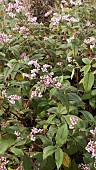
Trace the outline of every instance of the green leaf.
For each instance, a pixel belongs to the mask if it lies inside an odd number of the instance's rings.
[[[54,144],[52,142],[52,140],[51,140],[45,136],[41,135],[39,135],[40,138],[44,145],[45,143],[46,146]]]
[[[32,170],[32,162],[30,157],[26,156],[23,158],[23,170]]]
[[[88,122],[91,121],[92,121],[93,123],[94,119],[91,113],[87,111],[81,110],[80,111]]]
[[[91,67],[91,65],[86,65],[80,70],[85,72],[83,73],[86,74],[89,72],[89,71]]]
[[[19,157],[24,156],[24,154],[22,150],[17,148],[13,148],[15,147],[11,148],[11,152],[15,154],[15,155]]]
[[[84,58],[82,59],[83,63],[84,63],[88,65],[92,63],[91,62],[88,58]]]
[[[11,145],[15,144],[16,139],[16,135],[6,134],[3,136],[2,137],[0,140],[0,154],[4,153]]]
[[[5,53],[1,52],[0,51],[0,56],[5,57],[6,56]]]
[[[40,58],[44,56],[44,54],[36,54],[32,56],[31,59],[34,60],[40,59]]]
[[[51,107],[53,108],[49,108],[47,111],[50,113],[56,113],[57,109],[57,107]]]
[[[91,98],[89,101],[89,103],[91,106],[91,107],[95,109],[96,105],[96,99],[95,98]]]
[[[78,104],[76,105],[81,105],[82,103],[82,101],[80,97],[75,93],[68,93],[69,102],[70,101],[74,101],[74,103]]]
[[[92,96],[96,96],[96,89],[94,90],[92,90],[91,94]]]
[[[57,169],[59,169],[63,162],[64,154],[61,148],[58,147],[56,151],[55,152],[55,157]]]
[[[11,50],[13,54],[19,57],[20,55],[19,49],[19,45],[15,45],[15,46],[9,48],[10,52]]]
[[[56,94],[57,90],[56,88],[52,88],[50,91],[50,97],[51,99],[53,95],[54,96]]]
[[[49,156],[53,154],[56,150],[56,147],[51,145],[52,146],[45,147],[43,151],[43,159],[45,159]]]
[[[51,115],[50,115],[46,122],[46,123],[51,124],[53,120],[57,115],[59,113],[55,113]]]
[[[65,124],[59,128],[58,129],[56,136],[56,144],[60,146],[61,146],[67,141],[68,133],[68,129],[67,124]]]
[[[0,115],[1,117],[4,113],[4,111],[0,110]]]
[[[57,98],[65,105],[67,110],[69,110],[69,105],[68,96],[64,94],[60,91],[57,93]]]
[[[88,73],[84,76],[83,83],[84,88],[86,92],[90,91],[94,83],[94,75],[91,71],[90,73]]]

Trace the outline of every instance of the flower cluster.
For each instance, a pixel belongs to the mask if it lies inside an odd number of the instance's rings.
[[[27,53],[22,53],[20,57],[22,58],[20,59],[29,59],[29,55],[25,54]]]
[[[54,16],[56,15],[55,13],[52,19],[51,17],[51,21],[53,22],[53,26],[54,25],[60,24],[59,23],[61,19],[61,15],[59,16]]]
[[[82,5],[82,1],[80,0],[75,1],[71,0],[70,0],[70,4],[73,5],[77,6],[80,5],[78,6]]]
[[[1,156],[0,159],[0,170],[7,170],[6,165],[7,165],[9,161],[4,157]]]
[[[28,21],[34,24],[38,23],[37,22],[37,17],[28,17]]]
[[[91,44],[96,42],[96,39],[93,37],[89,37],[88,39],[84,39],[84,43],[87,44]]]
[[[52,72],[51,72],[47,75],[40,76],[40,83],[44,84],[44,87],[49,87],[51,84],[53,87],[60,88],[61,87],[61,83],[57,82],[57,77],[55,77],[53,78],[54,73]]]
[[[51,20],[53,24],[53,26],[57,26],[55,25],[59,24],[60,21],[65,21],[74,23],[78,23],[79,22],[79,18],[70,17],[69,13],[68,15],[63,15],[61,16],[60,14],[54,13],[52,18],[51,19]]]
[[[39,70],[40,66],[37,62],[37,60],[32,60],[28,62],[28,65],[34,65],[34,67],[38,70]]]
[[[41,98],[42,96],[41,92],[40,91],[40,87],[38,85],[35,90],[31,92],[31,99],[35,97],[37,97]]]
[[[78,168],[81,168],[83,170],[90,170],[90,168],[89,164],[85,164],[81,163],[82,164],[79,164]]]
[[[15,95],[13,95],[7,96],[6,89],[2,91],[2,97],[7,98],[7,99],[11,104],[15,104],[16,99],[17,101],[21,99],[21,96]]]
[[[10,41],[12,37],[12,35],[7,35],[3,32],[4,33],[0,32],[0,41],[6,43],[10,42]]]
[[[16,99],[17,101],[21,99],[21,96],[15,95],[11,95],[7,97],[8,101],[12,104],[15,104]]]
[[[93,49],[95,47],[96,39],[96,38],[92,37],[87,38],[89,39],[84,39],[84,43],[88,45],[90,45],[90,49]]]
[[[92,28],[96,25],[95,24],[91,24],[90,21],[87,21],[86,26]]]
[[[96,157],[96,141],[90,141],[87,145],[85,149],[90,153],[93,155],[90,157],[94,158],[92,157]]]
[[[16,10],[17,13],[24,12],[25,11],[25,7],[23,6],[23,2],[22,4],[19,0],[15,0],[15,1],[14,5],[13,3],[8,3],[6,7],[6,11],[9,12],[13,12],[11,11]]]
[[[74,128],[78,121],[78,119],[73,117],[70,117],[70,122],[71,120],[72,125],[69,126],[70,129],[74,129]]]
[[[47,64],[44,64],[42,68],[41,67],[42,72],[48,72],[48,68],[52,68],[52,66]]]
[[[78,23],[79,21],[79,19],[78,18],[70,17],[69,13],[68,15],[64,15],[62,16],[62,20],[64,20],[70,22],[70,21],[74,23]]]
[[[35,142],[36,138],[34,135],[40,133],[44,132],[43,131],[43,129],[38,129],[34,127],[33,127],[32,131],[31,129],[30,138],[33,142],[34,140]]]

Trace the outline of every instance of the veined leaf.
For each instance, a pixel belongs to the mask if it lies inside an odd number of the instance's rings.
[[[58,169],[59,169],[63,162],[64,154],[61,148],[58,147],[56,151],[55,152],[55,157],[57,168]]]
[[[94,83],[94,75],[91,71],[90,73],[88,73],[84,76],[83,83],[84,88],[86,92],[90,91]]]
[[[56,143],[57,145],[61,146],[66,142],[68,135],[68,129],[67,124],[65,124],[59,128],[58,129],[56,136]]]
[[[49,156],[53,154],[56,150],[56,147],[51,145],[52,146],[45,147],[43,151],[43,159],[45,159]]]
[[[23,151],[21,149],[13,147],[12,149],[11,147],[11,152],[20,157],[24,155]]]

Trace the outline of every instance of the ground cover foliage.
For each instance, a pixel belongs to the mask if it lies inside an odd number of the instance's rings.
[[[89,170],[96,170],[96,88],[96,10],[96,6],[95,2],[77,0],[77,1],[68,0],[57,1],[57,8],[52,8],[44,14],[45,19],[36,18],[30,10],[25,6],[23,2],[17,0],[13,0],[9,2],[0,0],[0,170],[58,170],[76,170],[80,169]]]

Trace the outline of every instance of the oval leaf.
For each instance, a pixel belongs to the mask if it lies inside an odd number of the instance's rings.
[[[59,128],[56,135],[56,144],[60,146],[61,146],[66,142],[68,135],[68,129],[67,124],[65,124]]]
[[[86,92],[90,91],[94,83],[94,75],[91,71],[90,73],[88,73],[84,76],[83,83],[84,88]]]
[[[45,159],[49,156],[53,154],[55,152],[56,148],[55,146],[47,146],[49,147],[45,147],[43,151],[43,159]]]

